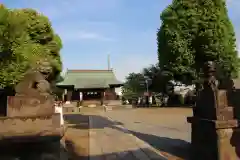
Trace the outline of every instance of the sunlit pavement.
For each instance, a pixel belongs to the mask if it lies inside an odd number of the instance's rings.
[[[111,157],[117,159],[116,157],[120,158],[126,156],[133,159],[142,154],[142,157],[146,156],[150,159],[164,159],[162,155],[166,155],[183,159],[187,159],[189,151],[190,133],[190,125],[186,121],[186,117],[191,115],[191,109],[171,108],[130,109],[113,109],[109,111],[106,111],[99,109],[85,109],[91,112],[90,120],[91,118],[90,141],[90,155],[95,158]]]

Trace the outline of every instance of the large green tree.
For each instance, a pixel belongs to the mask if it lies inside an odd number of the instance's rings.
[[[33,68],[37,63],[39,61],[43,59],[48,60],[51,64],[53,68],[53,72],[52,74],[53,78],[58,76],[62,69],[62,64],[60,56],[60,51],[62,47],[61,39],[53,30],[49,19],[45,16],[31,9],[15,9],[11,10],[7,8],[0,4],[0,87],[13,87],[23,77],[25,72],[29,69]]]
[[[160,69],[158,64],[154,64],[156,65],[150,65],[149,67],[143,68],[142,73],[144,76],[151,80],[152,80],[160,73]]]
[[[164,88],[163,83],[164,77],[162,76],[160,68],[158,63],[154,65],[150,65],[149,67],[143,68],[142,73],[147,79],[149,83],[149,90],[153,92],[162,92],[163,88]]]
[[[142,95],[145,90],[146,92],[145,78],[143,74],[139,73],[131,73],[126,77],[126,81],[123,87],[123,96],[126,98],[134,98],[134,97]]]
[[[238,76],[239,62],[239,58],[237,57],[236,40],[233,27],[227,13],[226,2],[223,0],[173,0],[172,4],[167,7],[162,13],[160,17],[162,21],[162,24],[157,34],[158,48],[158,56],[160,68],[166,71],[172,75],[174,79],[179,80],[185,83],[191,83],[191,81],[199,78],[202,73],[202,69],[204,62],[211,60],[216,62],[219,69],[219,76],[226,78]]]

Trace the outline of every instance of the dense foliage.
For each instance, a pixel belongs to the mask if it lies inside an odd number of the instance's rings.
[[[214,61],[218,64],[219,74],[220,78],[237,77],[239,66],[239,58],[237,57],[236,40],[234,30],[227,14],[226,3],[225,1],[213,0],[203,0],[199,1],[193,0],[173,0],[172,4],[167,7],[162,13],[161,16],[162,24],[157,34],[158,48],[159,67],[168,72],[175,80],[179,80],[185,83],[190,83],[194,80],[197,80],[202,73],[202,67],[204,63],[209,60]]]
[[[131,73],[126,77],[126,81],[123,87],[123,96],[128,99],[129,99],[140,96],[145,90],[146,92],[145,80],[144,75],[140,73]]]
[[[149,90],[153,92],[162,92],[164,90],[165,86],[164,87],[165,83],[165,77],[163,77],[159,66],[160,65],[157,64],[153,65],[148,66],[150,67],[143,68],[142,73],[144,77],[148,77],[147,78],[150,82]]]
[[[146,77],[152,81],[154,79],[158,76],[159,73],[160,75],[160,69],[158,64],[154,64],[156,65],[150,65],[149,67],[143,68],[142,73],[144,76],[145,77]]]
[[[147,67],[142,69],[142,72],[138,73],[131,73],[126,77],[126,81],[124,86],[123,87],[123,95],[126,97],[142,96],[143,94],[147,89],[147,86],[150,92],[165,93],[167,92],[167,84],[170,79],[162,73],[160,69],[158,64],[154,64],[156,65],[151,65]],[[147,84],[146,85],[146,80],[149,83]]]
[[[62,47],[61,38],[56,34],[55,34],[47,17],[31,9],[14,9],[10,10],[2,5],[0,5],[0,83],[0,87],[11,87],[18,83],[26,71],[36,65],[36,62],[42,59],[47,59],[51,64],[53,68],[53,76],[57,78],[62,69],[62,63],[60,57],[60,50]]]

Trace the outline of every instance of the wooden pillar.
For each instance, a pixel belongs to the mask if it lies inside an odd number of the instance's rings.
[[[105,90],[102,90],[101,93],[101,105],[104,105],[105,99]]]
[[[69,104],[71,102],[72,98],[72,90],[68,89],[67,90],[67,97],[66,104]]]
[[[83,92],[81,91],[79,91],[79,96],[78,107],[82,107],[83,96]]]
[[[79,91],[79,100],[82,101],[83,99],[83,92],[81,91]]]
[[[64,97],[65,93],[63,91],[62,96],[62,101],[64,102],[65,101]]]

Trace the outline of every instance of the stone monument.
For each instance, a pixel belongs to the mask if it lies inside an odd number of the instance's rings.
[[[60,159],[60,141],[64,135],[65,129],[63,118],[61,110],[61,106],[55,103],[55,95],[52,93],[50,76],[52,72],[49,62],[42,62],[38,64],[37,68],[31,69],[27,72],[21,81],[16,85],[15,90],[15,96],[9,96],[8,99],[7,111],[7,115],[3,117],[0,117],[0,147],[6,148],[6,150],[10,150],[10,152],[19,153],[18,157],[21,159],[37,159],[31,157],[31,154],[36,152],[40,153],[35,157],[41,157],[45,152],[50,153],[54,152],[54,156],[56,153],[56,159]],[[31,150],[31,152],[25,152]]]
[[[235,106],[231,101],[231,97],[236,96],[237,93],[235,93],[231,86],[223,88],[219,87],[219,84],[215,77],[215,73],[216,71],[214,62],[207,62],[204,67],[204,73],[205,77],[203,85],[203,89],[199,93],[197,99],[196,106],[193,107],[193,117],[188,117],[187,120],[191,125],[192,129],[191,138],[192,136],[191,145],[192,153],[191,159],[196,160],[235,160],[240,159],[239,149],[240,139],[238,120],[235,114],[235,109],[239,106]],[[240,94],[238,94],[239,99],[240,98]]]
[[[20,83],[16,85],[15,89],[16,95],[8,98],[7,116],[10,117],[20,117],[31,116],[52,115],[54,112],[54,96],[51,92],[51,87],[50,83],[48,79],[52,71],[52,68],[51,68],[49,63],[44,61],[40,63],[39,63],[36,69],[30,69],[25,75],[21,82]]]

